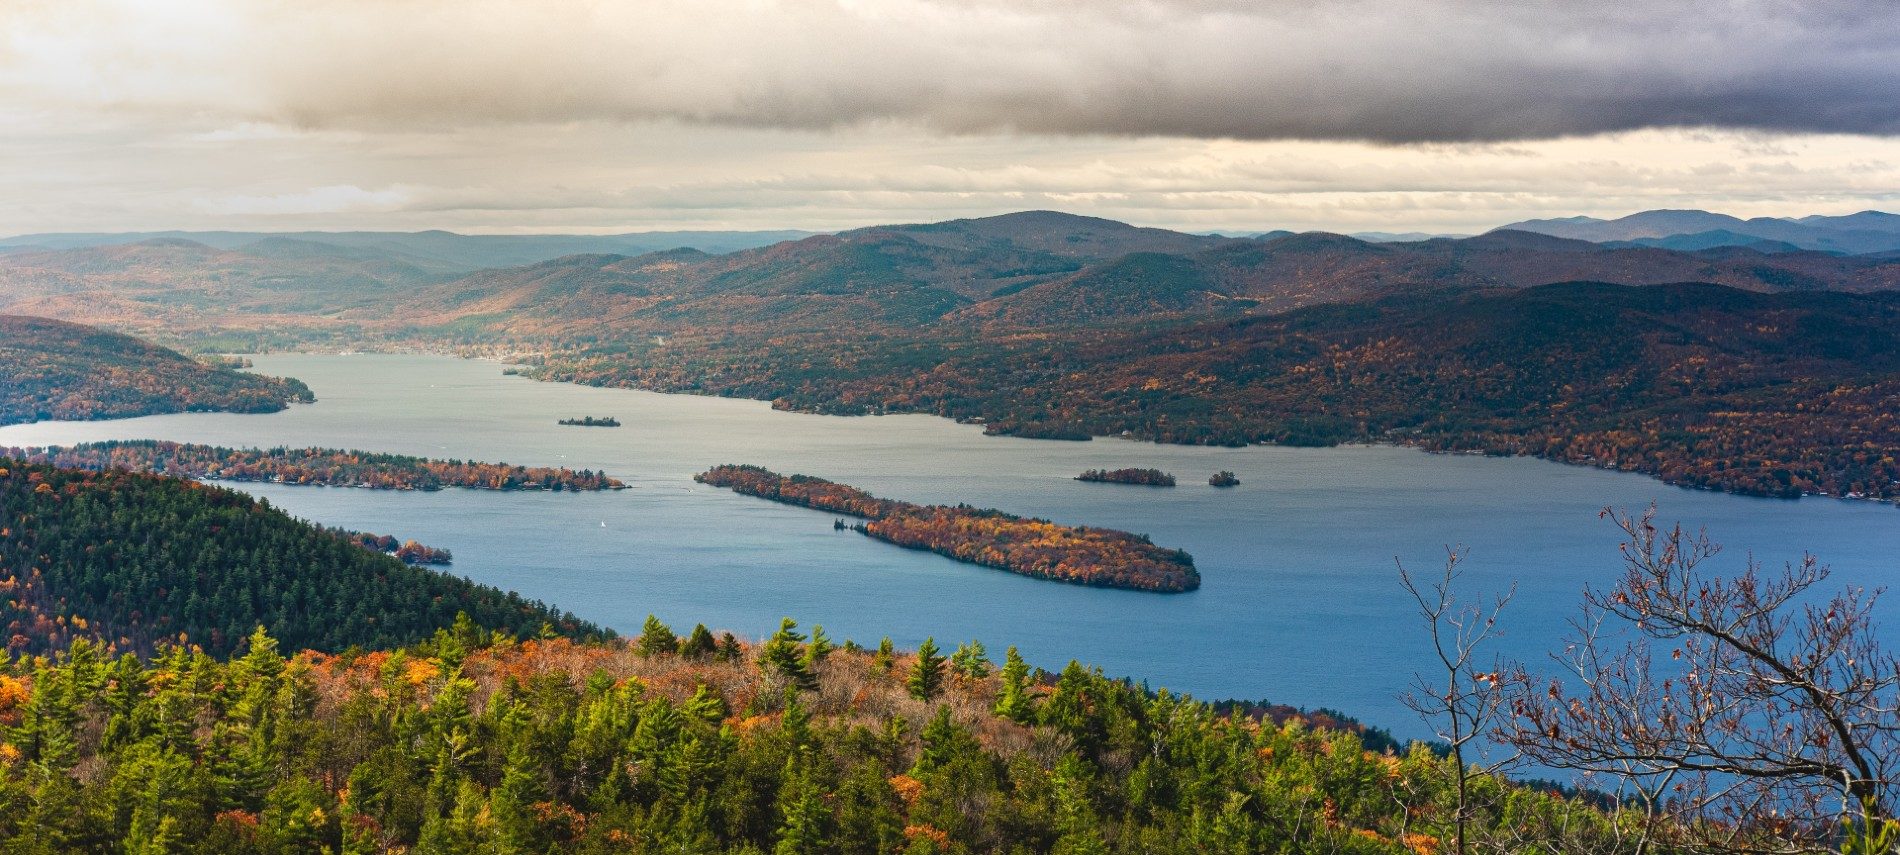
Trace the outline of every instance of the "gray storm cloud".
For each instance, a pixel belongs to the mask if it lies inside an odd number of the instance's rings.
[[[181,0],[159,12],[134,0],[19,1],[0,13],[0,93],[66,103],[86,99],[107,110],[207,112],[313,128],[391,129],[603,121],[661,121],[807,130],[889,122],[948,132],[1366,141],[1400,143],[1536,139],[1656,127],[1699,127],[1882,135],[1900,132],[1900,16],[1890,0],[1700,0],[1610,4],[1557,0],[1388,0],[1381,2],[1166,0],[1126,3],[1049,0],[660,0],[620,4],[571,0],[506,3],[481,0]]]

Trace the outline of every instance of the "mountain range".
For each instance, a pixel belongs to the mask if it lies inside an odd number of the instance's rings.
[[[743,334],[855,329],[978,328],[992,332],[1264,314],[1311,305],[1440,288],[1517,288],[1580,280],[1630,284],[1708,282],[1757,291],[1876,291],[1900,287],[1900,256],[1844,255],[1762,240],[1746,247],[1709,239],[1674,248],[1646,237],[1605,244],[1512,228],[1473,237],[1379,242],[1320,232],[1234,237],[1180,233],[1046,210],[983,218],[871,227],[713,253],[687,246],[642,253],[589,252],[470,272],[457,269],[470,263],[388,246],[348,246],[285,236],[265,237],[229,248],[177,237],[0,253],[0,310],[99,324],[175,340],[228,332],[325,337],[347,343],[410,335],[469,341],[663,335],[712,330]]]
[[[1844,216],[1809,216],[1796,219],[1764,217],[1746,219],[1700,210],[1652,210],[1608,220],[1582,216],[1556,219],[1527,220],[1506,225],[1501,229],[1527,231],[1595,242],[1644,242],[1673,249],[1694,249],[1722,245],[1784,245],[1788,248],[1852,254],[1868,254],[1900,251],[1900,215],[1870,210]]]

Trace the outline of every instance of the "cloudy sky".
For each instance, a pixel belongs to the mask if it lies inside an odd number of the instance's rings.
[[[1191,230],[1473,231],[1530,216],[1617,215],[1654,207],[1703,207],[1746,216],[1900,210],[1900,12],[1890,0],[1376,0],[628,0],[0,0],[0,233],[79,230],[356,228],[603,232],[683,228],[834,228],[1048,207]]]

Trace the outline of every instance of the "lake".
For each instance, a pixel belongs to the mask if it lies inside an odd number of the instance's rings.
[[[1034,664],[1057,670],[1071,659],[1202,698],[1241,698],[1338,709],[1410,737],[1425,731],[1395,697],[1428,658],[1414,605],[1397,585],[1394,559],[1421,573],[1437,573],[1449,544],[1469,547],[1464,590],[1476,596],[1518,587],[1498,650],[1539,664],[1558,645],[1584,586],[1608,581],[1617,570],[1617,531],[1597,511],[1659,504],[1663,517],[1705,528],[1727,547],[1722,564],[1738,568],[1748,554],[1775,565],[1814,551],[1844,584],[1888,585],[1900,547],[1900,512],[1886,505],[1825,499],[1767,500],[1672,488],[1646,477],[1529,460],[1427,454],[1393,447],[1203,449],[1104,439],[1080,443],[985,437],[980,428],[926,416],[835,417],[779,412],[760,402],[541,383],[504,375],[496,362],[409,355],[276,355],[255,357],[258,371],[304,379],[319,402],[270,415],[194,414],[0,428],[0,446],[146,438],[240,446],[314,445],[520,464],[602,469],[632,486],[612,493],[397,492],[258,484],[234,485],[304,518],[452,549],[454,572],[550,602],[629,634],[652,612],[682,631],[699,622],[754,638],[770,633],[783,615],[871,646],[885,635],[907,648],[932,635],[945,650],[977,637],[997,660],[1012,643]],[[751,463],[830,478],[897,500],[982,505],[1063,522],[1123,528],[1193,553],[1204,580],[1198,592],[1164,595],[1070,586],[967,565],[832,529],[834,516],[693,484],[691,475],[719,463]],[[1085,468],[1159,467],[1180,476],[1175,489],[1075,482]],[[621,428],[558,427],[559,417],[615,416]],[[1206,477],[1225,468],[1243,481],[1227,490],[1207,487]],[[1890,636],[1900,605],[1881,605]]]

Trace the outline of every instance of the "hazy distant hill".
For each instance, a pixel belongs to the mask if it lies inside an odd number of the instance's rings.
[[[1777,253],[1803,251],[1801,247],[1785,241],[1771,240],[1723,229],[1672,235],[1665,237],[1646,237],[1623,241],[1608,241],[1603,245],[1613,247],[1648,247],[1687,251],[1695,251],[1731,247],[1743,247],[1764,253]]]
[[[912,326],[933,322],[965,307],[1065,277],[1137,253],[1194,252],[1247,241],[1142,228],[1101,219],[1040,211],[978,219],[860,229],[720,255],[665,253],[636,256],[580,256],[507,270],[487,271],[417,292],[397,313],[416,322],[552,333],[614,329],[639,332],[713,326],[751,331],[836,329],[857,325]],[[1150,276],[1123,282],[1134,288],[1170,286]]]
[[[684,252],[643,256],[577,256],[516,269],[489,271],[418,291],[394,314],[423,325],[450,325],[462,333],[665,334],[697,329],[765,333],[977,325],[997,331],[1265,312],[1428,289],[1532,286],[1580,279],[1633,285],[1704,281],[1757,291],[1808,290],[1872,291],[1900,287],[1900,266],[1887,259],[1806,252],[1766,252],[1722,246],[1691,252],[1636,246],[1608,246],[1525,231],[1497,231],[1473,238],[1377,243],[1322,232],[1256,240],[1161,233],[1085,218],[1068,218],[1081,237],[1058,239],[1064,215],[1035,214],[916,227],[865,229],[718,256]],[[1139,248],[1158,245],[1188,248],[1180,253]]]
[[[1727,236],[1729,244],[1745,244],[1763,241],[1778,242],[1809,250],[1855,254],[1876,253],[1900,249],[1900,216],[1874,211],[1836,217],[1812,216],[1797,220],[1764,217],[1745,220],[1731,216],[1699,210],[1650,210],[1610,220],[1589,217],[1531,220],[1505,225],[1501,229],[1529,231],[1597,242],[1667,239],[1701,236],[1700,240],[1679,240],[1664,244],[1670,248],[1691,249],[1713,246],[1717,235]]]
[[[54,419],[74,420],[127,417],[156,413],[214,410],[244,412],[271,412],[283,409],[290,401],[310,400],[310,391],[300,382],[247,373],[199,362],[176,352],[131,337],[84,326],[41,318],[0,315],[0,425]]]
[[[66,249],[39,249],[0,254],[0,310],[99,324],[147,335],[172,335],[205,327],[252,328],[275,325],[327,326],[331,315],[344,310],[388,303],[398,292],[451,279],[458,272],[435,261],[388,250],[342,247],[288,238],[267,238],[228,250],[181,238],[152,238],[138,242]]]
[[[830,331],[840,335],[974,325],[995,332],[1260,314],[1312,305],[1441,288],[1523,287],[1582,280],[1641,285],[1701,281],[1760,291],[1814,290],[1871,291],[1900,287],[1900,267],[1893,258],[1796,251],[1790,244],[1721,230],[1603,244],[1543,232],[1505,229],[1470,238],[1377,242],[1319,232],[1238,238],[1182,233],[1048,211],[1032,211],[993,217],[859,229],[716,254],[686,248],[640,253],[590,252],[467,273],[452,273],[434,256],[382,245],[348,245],[288,236],[266,237],[227,250],[174,237],[105,246],[0,253],[0,309],[59,317],[155,335],[268,334],[295,345],[303,335],[343,344],[417,336],[458,341],[639,337],[700,331],[747,336]],[[1690,227],[1734,220],[1702,212],[1658,212],[1646,218],[1656,228]],[[1564,229],[1589,232],[1594,221],[1570,220]],[[1856,215],[1855,225],[1885,222],[1874,215]],[[425,232],[428,239],[463,240],[465,236]],[[1776,220],[1788,229],[1822,228]]]
[[[75,249],[139,243],[156,239],[182,239],[224,250],[244,249],[265,241],[289,239],[353,250],[367,250],[416,259],[463,274],[484,268],[525,265],[567,255],[587,253],[636,254],[685,247],[716,253],[752,248],[807,236],[813,232],[790,230],[758,231],[667,231],[601,235],[468,235],[436,230],[419,232],[297,232],[275,233],[217,231],[173,231],[126,233],[49,233],[0,238],[0,254],[28,249]]]

